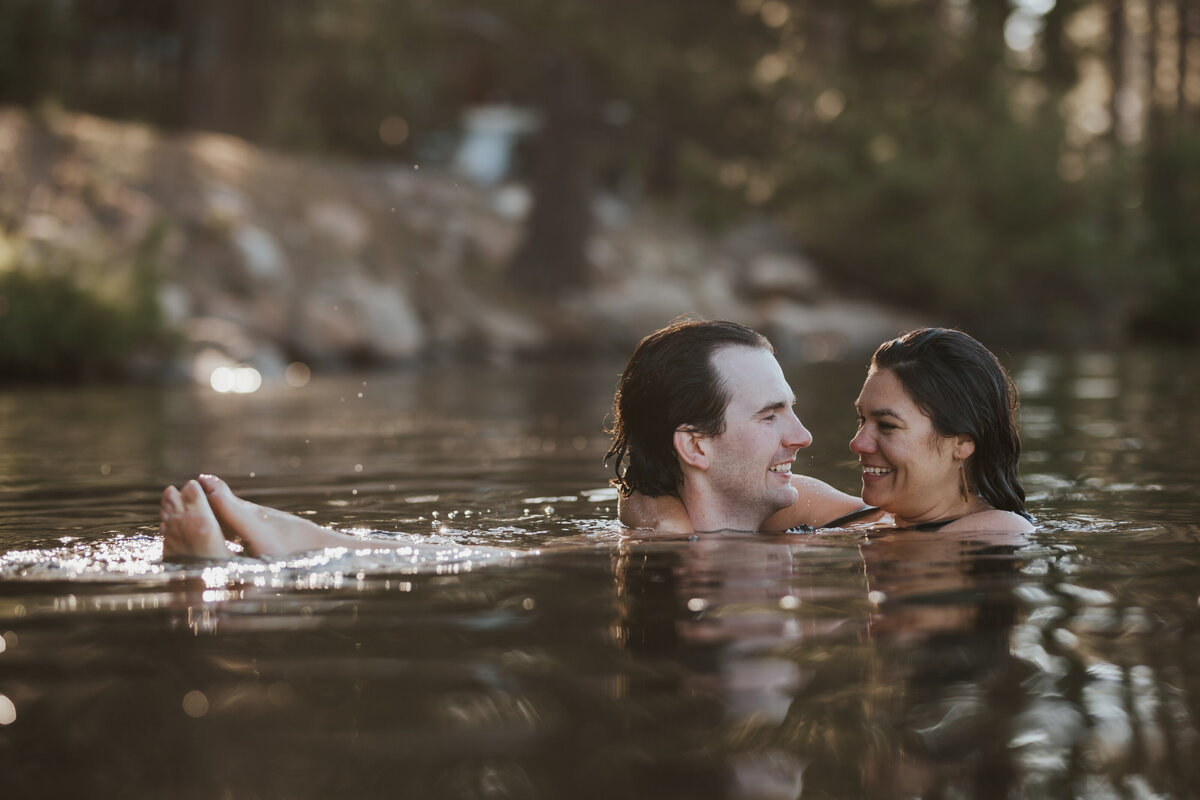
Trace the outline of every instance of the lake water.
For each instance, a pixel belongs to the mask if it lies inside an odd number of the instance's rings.
[[[204,387],[19,388],[0,391],[0,790],[3,797],[296,798],[322,797],[509,798],[1197,797],[1200,783],[1200,429],[1196,414],[1200,357],[1193,353],[1025,354],[1007,359],[1023,390],[1024,478],[1040,528],[1024,542],[860,533],[647,539],[621,530],[602,458],[608,444],[602,428],[621,363],[439,369],[412,374],[318,377],[302,388],[270,383],[251,395],[221,394]],[[241,558],[222,568],[160,564],[156,506],[161,488],[203,471],[220,473],[242,495],[336,527],[402,538],[415,548],[393,553],[330,551],[273,564]],[[849,441],[862,365],[790,365],[800,416],[818,438],[796,467],[846,489],[857,487]]]

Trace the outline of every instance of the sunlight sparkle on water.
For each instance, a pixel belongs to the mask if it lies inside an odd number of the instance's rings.
[[[262,378],[260,373],[252,367],[245,366],[233,367],[221,366],[213,370],[210,377],[211,388],[220,393],[231,393],[248,394],[256,391],[262,386]]]

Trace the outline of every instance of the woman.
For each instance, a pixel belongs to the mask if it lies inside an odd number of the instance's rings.
[[[967,334],[951,329],[923,327],[881,345],[873,355],[865,382],[856,403],[859,427],[849,446],[860,460],[863,504],[805,476],[792,476],[800,495],[796,503],[767,519],[767,530],[838,528],[851,524],[921,530],[1023,532],[1033,529],[1018,474],[1020,442],[1016,421],[1017,392],[1010,378],[992,352]],[[621,520],[631,526],[678,530],[688,528],[686,509],[675,497],[648,498],[636,494],[621,506]]]

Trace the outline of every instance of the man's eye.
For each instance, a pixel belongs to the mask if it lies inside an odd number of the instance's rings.
[[[768,421],[768,422],[772,421],[776,418],[776,414],[770,414],[764,417],[764,421]]]

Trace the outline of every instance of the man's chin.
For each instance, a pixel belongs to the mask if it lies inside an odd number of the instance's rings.
[[[778,504],[776,510],[781,510],[789,507],[795,504],[799,498],[799,491],[793,486],[788,486],[785,490],[779,493],[778,498]]]

